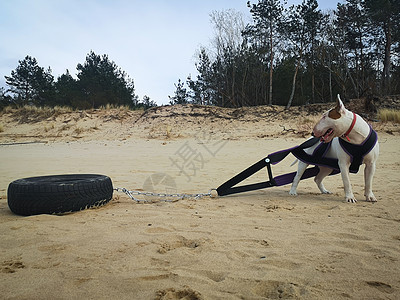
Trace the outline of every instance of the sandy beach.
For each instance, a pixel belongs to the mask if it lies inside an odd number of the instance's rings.
[[[58,174],[83,173],[105,174],[111,178],[115,187],[154,192],[207,193],[247,167],[273,152],[300,144],[307,138],[323,107],[310,112],[301,107],[291,113],[277,107],[226,109],[190,106],[159,107],[149,111],[87,111],[66,113],[34,119],[31,115],[23,122],[16,113],[3,113],[0,118],[4,130],[0,134],[0,299],[400,299],[400,125],[371,122],[378,133],[381,151],[374,180],[374,192],[379,202],[369,203],[364,200],[363,166],[358,174],[351,174],[353,189],[358,201],[355,205],[344,201],[343,184],[339,175],[327,177],[325,184],[332,194],[322,196],[312,179],[301,181],[297,196],[288,195],[289,185],[222,197],[189,198],[172,202],[160,202],[155,198],[153,203],[139,204],[120,192],[114,192],[113,199],[103,207],[62,215],[41,215],[25,217],[12,214],[7,205],[7,187],[11,181],[25,177]],[[291,155],[272,169],[275,175],[296,171]],[[268,180],[264,169],[251,178],[249,182]]]

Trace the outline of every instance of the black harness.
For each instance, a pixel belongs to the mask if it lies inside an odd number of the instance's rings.
[[[373,149],[376,144],[378,139],[376,131],[374,131],[370,126],[370,132],[366,140],[362,144],[358,145],[352,144],[342,139],[339,139],[339,143],[344,150],[351,158],[350,172],[355,173],[359,172],[359,168],[363,161],[363,158]]]
[[[363,143],[358,145],[352,144],[341,138],[339,138],[339,142],[344,151],[351,157],[350,173],[357,173],[362,162],[364,157],[372,150],[375,145],[377,141],[377,133],[370,126],[370,132],[368,136]],[[328,143],[322,143],[315,149],[311,155],[306,153],[301,147],[297,147],[291,151],[295,157],[306,163],[319,166],[323,166],[331,168],[335,170],[340,170],[338,164],[338,160],[336,159],[325,157],[326,154],[331,146],[332,141]],[[314,145],[318,142],[318,139],[313,139]]]
[[[305,170],[301,180],[316,176],[319,171],[319,165],[333,169],[330,175],[334,175],[340,173],[340,169],[338,163],[338,159],[330,158],[325,156],[331,146],[332,142],[328,143],[320,143],[313,152],[312,154],[308,154],[303,150],[313,146],[321,140],[316,137],[312,137],[300,145],[295,147],[273,153],[264,158],[227,181],[217,188],[218,195],[221,196],[254,190],[276,186],[282,186],[293,182],[296,172],[273,177],[271,166],[280,162],[291,152],[297,159],[315,166]],[[351,158],[350,172],[357,173],[365,155],[371,151],[377,142],[377,133],[370,126],[370,133],[363,143],[359,145],[355,145],[339,138],[339,143],[344,150]],[[234,187],[236,185],[260,170],[266,166],[270,181]]]

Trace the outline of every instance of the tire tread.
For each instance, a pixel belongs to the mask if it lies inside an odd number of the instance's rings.
[[[101,206],[109,202],[112,198],[113,190],[112,182],[109,176],[93,174],[71,174],[67,175],[58,175],[26,178],[16,180],[10,183],[8,189],[8,204],[11,211],[16,214],[21,215],[56,214],[79,211],[88,208]]]

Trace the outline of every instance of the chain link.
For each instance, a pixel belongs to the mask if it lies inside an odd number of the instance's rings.
[[[157,201],[159,202],[174,202],[188,198],[191,198],[196,200],[200,199],[204,197],[213,197],[213,195],[214,194],[210,193],[216,189],[212,189],[207,193],[200,193],[192,194],[180,193],[182,194],[177,193],[173,194],[163,193],[148,192],[136,191],[127,190],[126,188],[114,188],[115,191],[124,193],[133,200],[137,202],[138,203],[152,203],[157,202],[145,199],[140,199],[136,196],[153,197],[161,198]]]

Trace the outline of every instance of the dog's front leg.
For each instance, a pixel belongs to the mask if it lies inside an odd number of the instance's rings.
[[[309,165],[299,160],[298,165],[298,169],[293,181],[291,188],[289,192],[290,195],[297,195],[297,187],[303,174],[308,166]]]
[[[350,162],[344,161],[346,162],[343,162],[339,161],[339,166],[341,173],[342,179],[344,186],[345,194],[345,198],[347,202],[356,203],[357,201],[353,193],[349,177],[349,170]]]
[[[364,173],[365,187],[365,193],[366,201],[374,202],[378,201],[377,200],[372,191],[372,184],[373,178],[375,171],[375,162],[373,162],[365,165]]]

